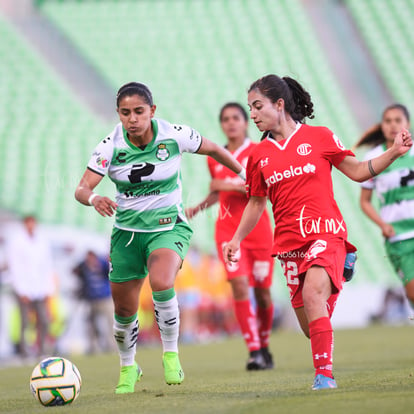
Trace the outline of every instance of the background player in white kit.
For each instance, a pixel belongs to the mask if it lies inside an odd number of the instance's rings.
[[[116,390],[118,394],[133,392],[135,384],[143,373],[135,361],[136,345],[139,328],[137,316],[140,291],[147,273],[153,293],[154,308],[163,346],[163,363],[166,384],[180,384],[184,378],[178,355],[179,315],[178,304],[174,289],[175,278],[187,251],[192,233],[183,210],[181,192],[180,165],[182,153],[187,152],[209,155],[245,179],[245,170],[226,150],[204,138],[192,128],[182,125],[173,125],[166,121],[153,118],[156,109],[150,90],[141,83],[132,82],[122,86],[117,93],[117,110],[121,122],[115,128],[112,133],[97,146],[89,162],[86,170],[76,190],[75,197],[82,204],[91,205],[103,216],[112,216],[117,211],[111,241],[111,269],[109,275],[115,310],[114,335],[119,349],[121,364],[120,378]],[[115,184],[117,189],[116,202],[92,192],[106,173]]]

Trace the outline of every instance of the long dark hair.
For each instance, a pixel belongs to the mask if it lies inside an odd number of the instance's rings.
[[[274,103],[281,98],[285,101],[285,111],[297,122],[304,123],[306,117],[310,119],[314,119],[313,110],[313,105],[310,94],[303,88],[301,84],[292,78],[286,76],[282,78],[273,74],[269,74],[259,79],[252,83],[248,91],[257,90],[269,99]],[[263,135],[262,139],[268,135],[268,130]]]
[[[367,146],[374,147],[383,143],[387,140],[385,137],[382,130],[381,123],[378,123],[373,126],[364,132],[364,133],[359,140],[354,146],[353,148],[357,148],[363,146]],[[410,114],[406,106],[398,103],[390,105],[385,108],[382,114],[382,120],[385,115],[389,110],[398,109],[402,111],[407,121],[410,121]]]

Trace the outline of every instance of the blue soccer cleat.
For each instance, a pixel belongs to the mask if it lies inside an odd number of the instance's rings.
[[[333,389],[337,388],[337,384],[335,380],[335,379],[325,376],[321,374],[319,374],[315,376],[314,382],[312,388],[312,390],[331,389]]]

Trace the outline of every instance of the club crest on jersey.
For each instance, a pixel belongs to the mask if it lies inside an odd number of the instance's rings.
[[[158,148],[157,153],[156,151],[156,156],[159,160],[164,161],[168,159],[170,155],[170,154],[165,144],[159,144],[157,148]]]
[[[297,153],[300,155],[305,156],[310,154],[312,150],[311,144],[305,143],[301,144],[297,147]]]

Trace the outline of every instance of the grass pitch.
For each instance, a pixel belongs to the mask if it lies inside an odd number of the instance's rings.
[[[181,345],[180,357],[186,376],[182,386],[168,386],[164,383],[160,347],[139,349],[137,359],[142,367],[144,375],[134,394],[115,395],[114,390],[118,377],[119,364],[117,355],[82,356],[69,356],[81,372],[83,384],[80,396],[71,406],[44,408],[32,397],[29,388],[29,377],[34,364],[0,369],[0,413],[35,413],[54,412],[98,414],[109,413],[123,414],[132,413],[183,413],[233,413],[293,413],[346,413],[405,414],[414,411],[414,326],[393,327],[374,326],[359,330],[338,330],[335,334],[334,367],[338,390],[311,391],[313,372],[309,341],[300,333],[280,331],[273,334],[270,344],[277,367],[273,371],[245,372],[244,367],[247,354],[241,338],[234,338],[206,345]]]

